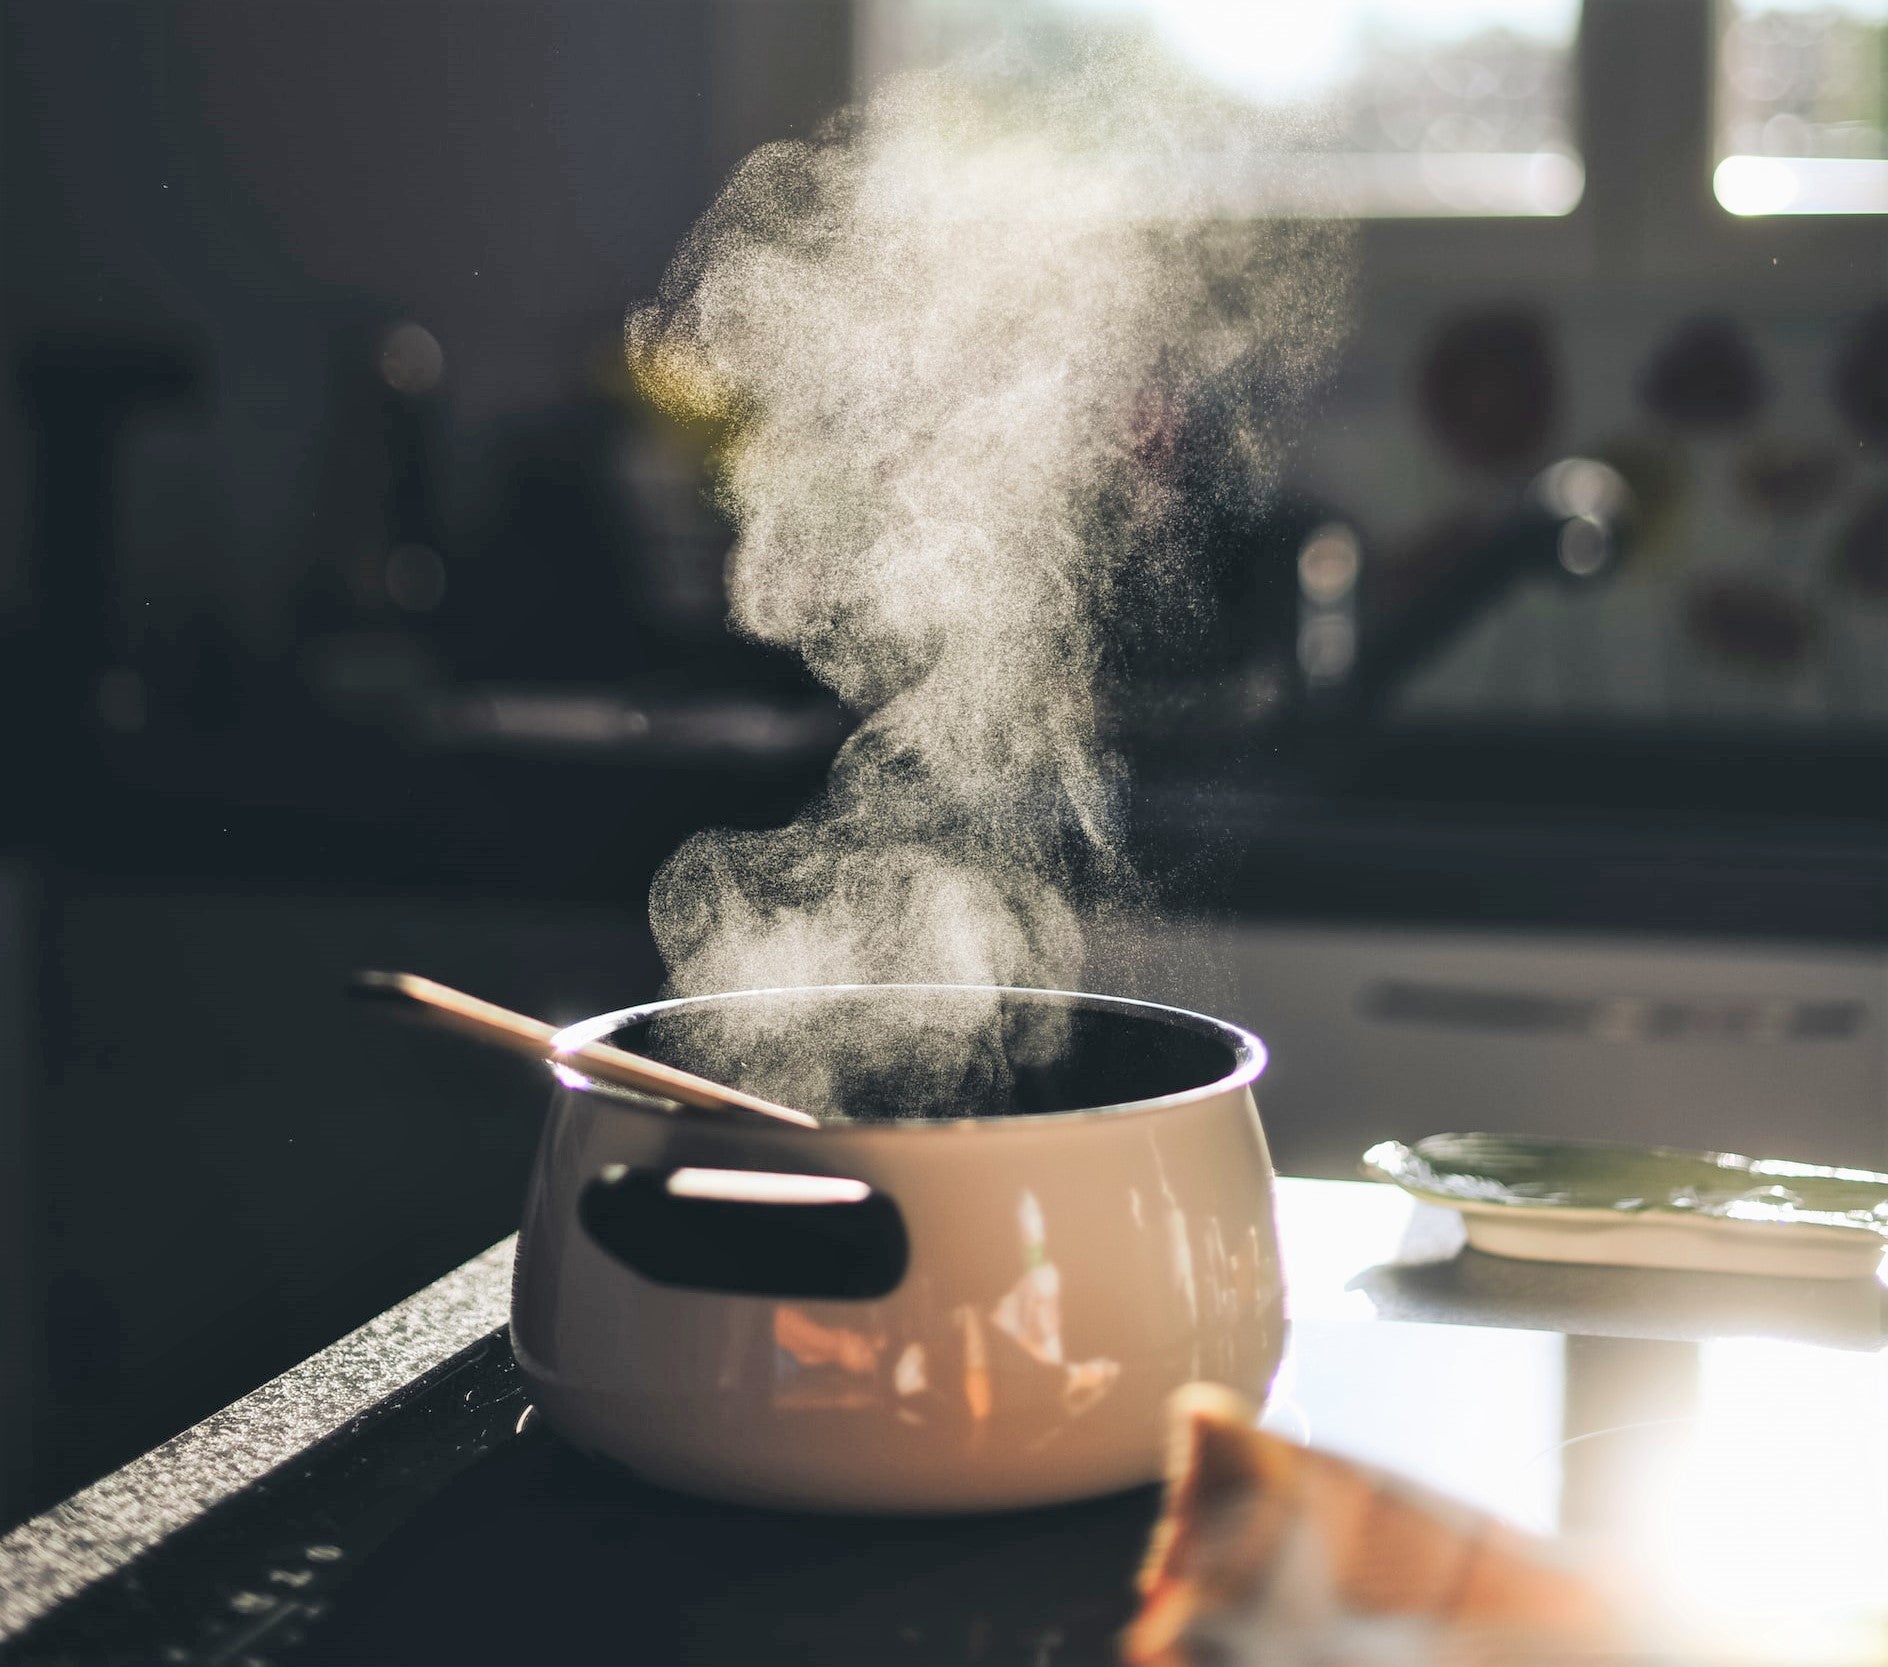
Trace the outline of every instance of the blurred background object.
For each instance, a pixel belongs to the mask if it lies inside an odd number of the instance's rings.
[[[1288,51],[1208,0],[542,0],[532,5],[7,0],[0,12],[6,398],[0,405],[0,806],[0,1524],[19,1517],[210,1411],[510,1229],[536,1132],[534,1075],[362,1022],[341,994],[355,966],[408,965],[560,1021],[648,996],[661,979],[644,913],[653,868],[695,826],[782,821],[816,787],[848,720],[796,665],[727,631],[713,460],[730,420],[717,395],[623,361],[620,322],[742,154],[816,124],[886,76],[1021,30],[1050,50],[1114,30],[1147,34],[1237,97],[1324,107],[1320,147],[1223,181],[1226,212],[1364,215],[1354,338],[1275,486],[1217,496],[1199,536],[1217,617],[1121,699],[1141,853],[1167,904],[1166,925],[1097,946],[1094,978],[1250,1020],[1273,1045],[1265,1114],[1282,1168],[1342,1174],[1366,1144],[1455,1126],[1588,1133],[1888,1164],[1888,750],[1888,217],[1879,0],[1356,0],[1297,9]],[[1187,467],[1214,470],[1211,412],[1174,440]],[[283,1071],[284,1026],[314,1067]]]

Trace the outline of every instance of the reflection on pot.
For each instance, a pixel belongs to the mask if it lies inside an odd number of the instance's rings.
[[[994,1401],[986,1342],[980,1320],[974,1308],[966,1305],[956,1310],[956,1317],[964,1332],[964,1358],[963,1373],[964,1401],[976,1431],[981,1431],[992,1413]]]
[[[1046,1258],[1045,1226],[1040,1205],[1033,1193],[1025,1189],[1020,1197],[1018,1214],[1024,1249],[1026,1271],[990,1314],[994,1324],[1018,1343],[1035,1361],[1058,1366],[1063,1362],[1060,1310],[1061,1276],[1055,1265]]]
[[[774,1372],[773,1405],[792,1410],[839,1410],[873,1406],[878,1400],[877,1368],[886,1343],[882,1335],[822,1323],[800,1306],[781,1303],[773,1314]]]
[[[994,1428],[1005,1429],[1031,1451],[1058,1439],[1069,1424],[1101,1403],[1122,1377],[1121,1363],[1105,1356],[1070,1362],[1066,1354],[1062,1272],[1048,1255],[1045,1213],[1036,1194],[1024,1189],[1015,1204],[1023,1271],[995,1302],[958,1304],[943,1327],[904,1331],[881,1304],[778,1303],[766,1322],[771,1366],[771,1404],[775,1411],[799,1415],[883,1409],[908,1428],[927,1430],[926,1438],[969,1453],[979,1450]]]
[[[1062,1374],[1059,1395],[1062,1412],[1077,1417],[1098,1403],[1120,1377],[1120,1364],[1104,1357],[1071,1364],[1065,1361],[1062,1327],[1060,1271],[1046,1254],[1046,1226],[1039,1199],[1025,1188],[1018,1201],[1018,1221],[1024,1254],[1025,1271],[990,1313],[991,1322],[1035,1363]],[[1057,1422],[1041,1440],[1052,1439],[1061,1427]]]
[[[901,1353],[893,1373],[894,1390],[902,1399],[923,1393],[929,1387],[924,1350],[920,1343],[912,1343]]]

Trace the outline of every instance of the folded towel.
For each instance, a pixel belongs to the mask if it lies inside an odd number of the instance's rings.
[[[1124,1638],[1124,1659],[1134,1667],[1332,1667],[1394,1663],[1400,1667],[1515,1667],[1619,1659],[1623,1643],[1608,1604],[1560,1547],[1509,1528],[1488,1516],[1395,1476],[1259,1432],[1253,1408],[1231,1392],[1202,1383],[1175,1397],[1172,1465],[1166,1504],[1140,1578],[1142,1608]]]

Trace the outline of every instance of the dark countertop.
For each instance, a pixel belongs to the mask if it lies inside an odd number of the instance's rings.
[[[1408,729],[1325,759],[1312,748],[1259,769],[1171,769],[1138,782],[1135,806],[1147,870],[1215,911],[1260,917],[1877,944],[1888,942],[1888,744],[1875,732],[1839,736],[1643,734],[1626,727],[1551,732],[1488,724],[1476,728]]]
[[[1131,747],[1130,843],[1143,874],[1177,903],[1255,917],[1623,931],[1869,943],[1888,942],[1888,741],[1880,731],[1677,729],[1513,723],[1398,724],[1379,731],[1186,727]],[[74,874],[112,879],[344,885],[639,906],[655,868],[688,834],[705,825],[777,826],[817,792],[844,721],[827,705],[727,692],[633,698],[623,691],[466,691],[451,710],[487,711],[481,727],[442,728],[437,720],[323,725],[173,743],[94,735],[22,775],[46,777],[0,826],[0,844],[40,853]]]
[[[393,1412],[447,1363],[487,1349],[493,1333],[506,1322],[513,1244],[507,1239],[271,1382],[0,1539],[0,1643],[80,1593],[118,1574],[137,1558],[327,1443]]]
[[[27,1662],[685,1661],[751,1667],[764,1662],[1083,1664],[1109,1661],[1157,1499],[1152,1489],[1057,1510],[984,1518],[904,1521],[793,1516],[684,1500],[579,1458],[529,1416],[504,1333],[512,1242],[507,1240],[249,1396],[0,1539],[0,1660]],[[1542,1429],[1571,1456],[1611,1450],[1578,1438],[1627,1428],[1634,1408],[1673,1394],[1673,1366],[1728,1339],[1787,1339],[1814,1362],[1882,1355],[1882,1287],[1508,1263],[1463,1249],[1458,1219],[1374,1185],[1284,1180],[1279,1198],[1295,1339],[1268,1417],[1299,1436],[1489,1492],[1482,1502],[1525,1521],[1539,1510]],[[1567,1457],[1558,1526],[1577,1530],[1592,1481]],[[1545,1344],[1564,1355],[1558,1391],[1540,1373]],[[1409,1427],[1431,1431],[1421,1448],[1396,1445]],[[1496,1463],[1517,1416],[1511,1464]],[[1395,1369],[1358,1368],[1362,1350]],[[1452,1457],[1450,1428],[1474,1447]]]

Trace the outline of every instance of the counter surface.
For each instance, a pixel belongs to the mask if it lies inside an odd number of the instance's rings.
[[[579,1458],[530,1417],[504,1333],[511,1254],[509,1239],[242,1400],[0,1539],[0,1660],[225,1663],[533,1661],[991,1663],[1046,1667],[1109,1662],[1157,1500],[1152,1489],[1052,1511],[970,1519],[896,1521],[788,1516],[683,1500]],[[1286,1179],[1279,1195],[1294,1337],[1265,1419],[1282,1433],[1415,1475],[1526,1527],[1621,1545],[1700,1628],[1698,1660],[1720,1660],[1715,1629],[1734,1628],[1739,1658],[1809,1663],[1871,1661],[1888,1632],[1875,1573],[1888,1557],[1888,1360],[1881,1287],[1562,1267],[1503,1261],[1463,1249],[1459,1221],[1380,1186]]]

